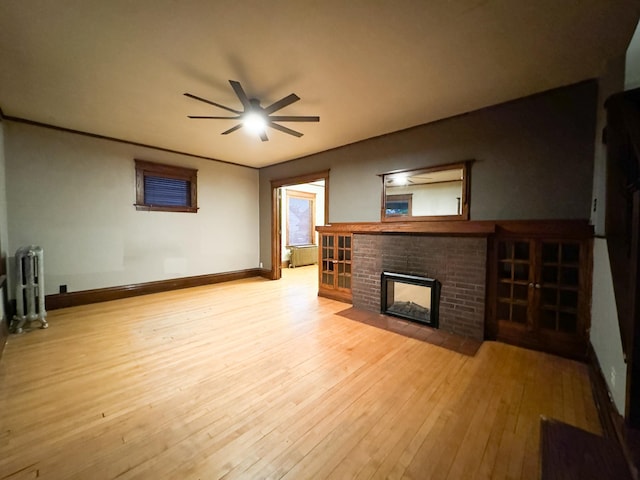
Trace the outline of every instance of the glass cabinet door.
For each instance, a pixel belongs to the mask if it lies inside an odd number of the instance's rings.
[[[321,283],[326,286],[333,287],[335,276],[334,272],[335,246],[335,235],[321,235],[321,273],[320,277]]]
[[[579,272],[580,262],[580,244],[576,242],[553,242],[543,241],[541,247],[541,272],[540,285],[541,291],[538,320],[540,328],[558,332],[577,333],[579,326],[578,319],[580,276]]]
[[[494,254],[495,258],[493,313],[491,327],[496,338],[520,345],[578,358],[584,355],[586,351],[588,316],[588,282],[582,270],[588,268],[586,242],[578,240],[531,239],[496,239]]]
[[[346,289],[351,289],[351,245],[352,239],[351,235],[337,235],[337,288]]]
[[[532,319],[531,305],[532,299],[530,285],[533,280],[534,273],[533,264],[533,250],[531,242],[527,241],[504,240],[498,242],[498,277],[496,314],[498,320],[518,325],[531,327]]]
[[[321,259],[320,282],[323,287],[334,289],[351,290],[352,258],[352,234],[321,234]]]

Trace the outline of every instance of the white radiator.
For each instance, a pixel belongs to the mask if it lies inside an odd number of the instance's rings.
[[[304,246],[293,246],[289,247],[291,252],[290,265],[291,269],[299,266],[316,264],[318,260],[318,249],[316,245],[308,245]]]
[[[43,249],[37,246],[20,247],[16,253],[15,257],[16,275],[16,313],[14,316],[11,330],[15,333],[21,333],[26,322],[39,321],[42,328],[47,328],[48,324],[46,320],[44,280]]]

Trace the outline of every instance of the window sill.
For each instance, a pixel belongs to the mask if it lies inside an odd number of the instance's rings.
[[[175,206],[164,206],[152,205],[138,204],[134,204],[137,211],[153,211],[174,212],[193,213],[197,213],[198,209],[197,207]]]

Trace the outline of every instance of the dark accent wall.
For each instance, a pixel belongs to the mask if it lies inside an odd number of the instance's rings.
[[[439,308],[439,328],[448,332],[480,340],[484,338],[485,287],[486,273],[486,254],[487,238],[409,235],[372,235],[355,234],[353,242],[353,266],[352,289],[354,307],[379,313],[381,300],[380,293],[380,276],[383,271],[408,274],[437,279],[442,284]]]
[[[270,258],[270,180],[326,169],[330,169],[329,223],[379,221],[382,184],[379,174],[397,169],[418,168],[475,159],[471,172],[470,220],[589,219],[592,193],[597,91],[597,81],[588,81],[546,92],[338,148],[260,170],[261,258],[265,265]]]

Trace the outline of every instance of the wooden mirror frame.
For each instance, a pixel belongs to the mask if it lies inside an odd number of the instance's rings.
[[[381,222],[387,222],[426,221],[438,221],[469,220],[470,178],[470,167],[473,160],[468,160],[462,162],[415,169],[396,170],[391,172],[380,174],[383,185],[381,201]],[[425,216],[403,215],[391,216],[387,215],[387,184],[389,180],[399,175],[408,176],[433,172],[439,172],[449,170],[458,170],[462,169],[462,195],[460,201],[460,213],[455,215],[437,215]],[[404,193],[397,196],[406,196]],[[409,204],[413,201],[409,199]]]

